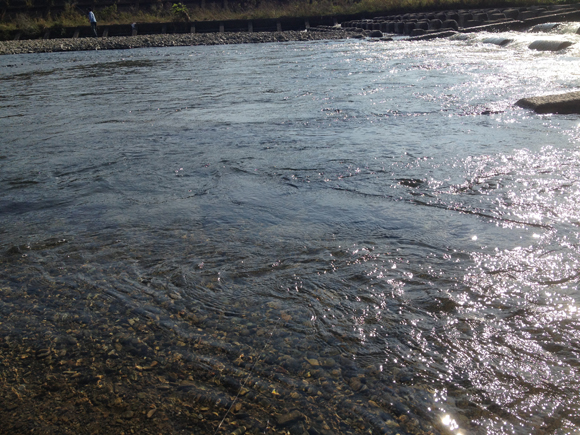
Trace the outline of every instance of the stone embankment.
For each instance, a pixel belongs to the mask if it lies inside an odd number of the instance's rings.
[[[251,32],[213,33],[142,35],[132,36],[96,38],[73,38],[0,41],[0,55],[14,54],[71,51],[92,50],[125,49],[133,48],[181,46],[256,43],[296,41],[304,41],[338,39],[343,39],[353,35],[352,31],[343,30],[339,28],[302,31],[268,32]]]
[[[553,5],[542,7],[524,7],[470,10],[454,10],[426,13],[412,13],[380,17],[366,20],[354,20],[341,23],[343,28],[355,28],[372,31],[379,31],[391,34],[407,35],[413,37],[422,36],[443,31],[460,31],[464,33],[495,30],[520,30],[544,23],[580,20],[580,5]]]

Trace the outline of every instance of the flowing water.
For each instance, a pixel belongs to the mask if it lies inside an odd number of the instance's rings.
[[[553,34],[505,33],[514,42],[504,47],[482,43],[490,34],[476,34],[456,40],[371,42],[359,40],[21,55],[0,57],[0,289],[0,335],[13,338],[39,329],[53,342],[77,328],[97,330],[109,321],[128,330],[141,323],[157,327],[156,336],[140,343],[143,360],[161,360],[172,352],[196,367],[196,389],[218,404],[215,427],[241,400],[257,403],[273,414],[297,408],[303,415],[300,428],[315,433],[384,433],[571,434],[580,432],[580,255],[580,118],[576,115],[538,115],[513,105],[518,98],[577,90],[580,71],[580,38],[571,24]],[[533,40],[553,38],[577,43],[559,53],[527,50]],[[14,313],[25,309],[29,295],[36,300],[34,315],[24,318]],[[61,289],[63,298],[46,296],[48,287]]]

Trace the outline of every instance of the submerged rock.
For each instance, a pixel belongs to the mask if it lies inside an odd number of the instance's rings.
[[[534,112],[541,114],[553,113],[564,114],[576,114],[580,113],[580,92],[571,92],[571,93],[524,98],[517,101],[516,105],[520,107],[534,110]]]
[[[531,29],[531,32],[537,32],[535,33],[544,32],[549,32],[560,26],[560,23],[543,23],[535,26]]]
[[[513,39],[506,38],[500,37],[491,37],[483,40],[482,42],[486,44],[491,44],[500,46],[504,46],[507,45],[513,41]]]
[[[529,45],[529,49],[541,51],[558,51],[566,48],[574,44],[569,41],[562,41],[542,40],[538,40]]]

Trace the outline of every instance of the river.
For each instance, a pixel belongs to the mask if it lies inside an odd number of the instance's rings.
[[[580,37],[571,23],[555,34],[505,33],[514,42],[504,47],[483,43],[488,34],[424,42],[356,40],[18,55],[0,57],[0,334],[7,342],[29,336],[56,351],[75,330],[112,331],[115,324],[133,338],[140,323],[157,332],[139,336],[140,365],[161,366],[176,353],[196,371],[168,376],[167,389],[194,392],[213,407],[216,434],[243,403],[247,433],[266,433],[266,429],[313,433],[577,434],[580,429],[580,293],[577,287],[580,275],[580,125],[578,115],[538,115],[513,105],[519,98],[577,90],[580,67]],[[577,44],[559,53],[527,50],[533,40],[551,38],[571,40]],[[103,344],[102,359],[132,354]]]

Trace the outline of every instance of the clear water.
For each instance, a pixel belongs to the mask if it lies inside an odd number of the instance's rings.
[[[228,391],[208,382],[208,388],[234,401],[242,386],[260,395],[274,389],[276,399],[309,415],[334,414],[335,432],[346,431],[353,414],[363,417],[365,427],[351,430],[414,434],[412,425],[401,424],[402,413],[447,434],[576,433],[580,432],[580,332],[578,283],[580,276],[580,121],[577,115],[538,115],[513,105],[519,98],[578,89],[580,40],[572,24],[554,34],[501,34],[515,41],[504,47],[481,43],[489,34],[470,35],[468,40],[370,42],[352,41],[196,47],[2,56],[0,62],[0,249],[3,253],[0,286],[15,293],[56,285],[79,290],[74,301],[45,300],[36,317],[26,320],[10,315],[19,305],[0,300],[0,334],[23,334],[44,319],[47,334],[65,334],[57,319],[63,312],[90,328],[103,316],[89,301],[101,299],[116,310],[117,321],[152,322],[167,334],[178,334],[183,357],[241,381]],[[530,41],[550,38],[571,40],[577,44],[558,54],[527,50]]]

